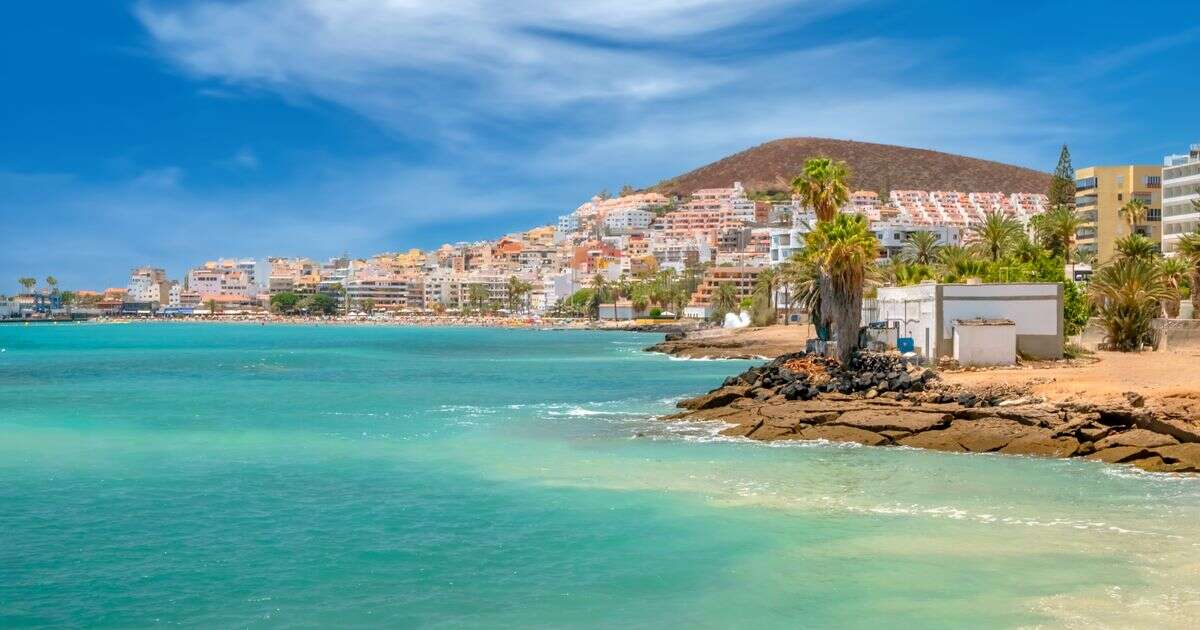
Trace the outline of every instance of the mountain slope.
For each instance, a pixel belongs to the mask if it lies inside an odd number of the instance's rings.
[[[772,141],[746,150],[655,185],[651,190],[684,195],[701,188],[724,188],[739,180],[750,191],[783,191],[789,189],[791,180],[801,172],[805,160],[816,155],[846,161],[852,173],[851,190],[953,190],[967,192],[1047,192],[1051,178],[1048,173],[997,162],[928,150],[880,144],[820,138],[789,138]]]

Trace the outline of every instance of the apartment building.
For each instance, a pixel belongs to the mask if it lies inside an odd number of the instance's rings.
[[[649,211],[635,208],[621,208],[608,213],[604,219],[604,226],[610,233],[626,233],[632,231],[649,229],[655,217],[654,213]]]
[[[1200,203],[1200,144],[1193,144],[1187,154],[1166,156],[1162,170],[1162,250],[1168,255],[1174,255],[1180,238],[1185,234],[1194,232],[1200,229],[1200,208],[1195,204]]]
[[[685,310],[685,314],[690,317],[707,318],[712,314],[714,296],[719,286],[726,284],[733,285],[739,301],[752,296],[757,278],[763,267],[751,266],[740,267],[734,266],[715,266],[707,269],[695,291],[692,295],[688,306]]]
[[[1156,165],[1122,165],[1118,166],[1096,166],[1079,169],[1076,173],[1076,214],[1085,222],[1076,232],[1078,250],[1095,254],[1098,262],[1103,263],[1111,259],[1115,251],[1115,241],[1134,232],[1144,235],[1156,244],[1160,244],[1162,236],[1162,205],[1161,186],[1162,168]],[[1148,207],[1146,219],[1131,227],[1121,213],[1121,208],[1134,199],[1142,200]]]
[[[170,297],[171,283],[167,280],[165,271],[161,268],[149,267],[139,267],[131,270],[130,279],[123,300],[127,303],[148,304],[156,306],[169,305]]]

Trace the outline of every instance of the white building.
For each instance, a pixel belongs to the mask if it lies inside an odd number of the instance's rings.
[[[962,245],[962,230],[958,227],[947,225],[916,225],[908,223],[894,222],[884,222],[872,223],[871,228],[877,239],[881,248],[880,260],[889,259],[901,253],[910,236],[918,232],[929,232],[937,235],[939,244],[943,246],[957,246]]]
[[[1192,203],[1200,198],[1200,144],[1192,144],[1187,155],[1173,155],[1165,157],[1161,180],[1162,190],[1162,250],[1168,255],[1174,254],[1181,236],[1200,229],[1200,210]]]
[[[604,227],[613,232],[624,232],[649,229],[655,217],[654,212],[633,208],[622,208],[610,212],[604,219]]]
[[[168,304],[170,296],[170,284],[167,280],[163,269],[150,267],[140,267],[131,271],[130,277],[124,302],[131,303],[150,303],[158,305]]]
[[[562,215],[558,218],[556,237],[559,234],[565,234],[577,232],[580,227],[579,217],[574,213]]]
[[[949,284],[926,283],[902,287],[879,287],[873,304],[864,302],[864,323],[879,322],[897,329],[897,337],[911,339],[918,354],[932,361],[940,357],[954,355],[954,320],[1011,320],[1016,325],[1016,350],[1025,355],[1037,358],[1061,358],[1063,347],[1063,291],[1061,283]]]

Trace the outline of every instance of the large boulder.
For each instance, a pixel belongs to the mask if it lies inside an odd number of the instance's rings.
[[[1073,456],[1079,451],[1080,443],[1075,437],[1055,437],[1051,430],[1038,428],[1031,429],[1029,433],[1016,438],[998,451],[1001,453],[1067,458]]]
[[[801,439],[810,440],[826,440],[834,442],[849,442],[875,446],[881,445],[891,442],[888,438],[873,432],[848,426],[827,425],[807,427],[801,430],[798,435]]]
[[[701,410],[725,406],[745,396],[750,388],[746,386],[725,386],[701,396],[681,401],[676,406],[686,409]]]
[[[898,430],[912,432],[921,432],[945,426],[952,418],[952,414],[912,410],[900,408],[888,409],[881,408],[850,411],[845,413],[831,423],[840,425],[849,426],[874,432],[885,430]]]
[[[1118,446],[1097,451],[1084,457],[1088,459],[1096,460],[1112,464],[1125,463],[1152,456],[1154,454],[1144,448],[1133,446]]]
[[[897,440],[900,445],[916,448],[954,452],[962,452],[966,450],[958,441],[956,433],[949,430],[932,430],[906,436]]]
[[[1133,429],[1125,432],[1108,436],[1096,442],[1096,449],[1101,450],[1118,446],[1131,446],[1151,449],[1157,447],[1178,444],[1178,440],[1170,436],[1143,429]]]
[[[1185,443],[1155,448],[1154,451],[1162,456],[1186,465],[1190,468],[1196,470],[1200,470],[1200,443]]]

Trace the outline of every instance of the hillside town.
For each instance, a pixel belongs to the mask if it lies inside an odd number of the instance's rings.
[[[446,316],[487,313],[522,317],[587,315],[580,292],[604,285],[607,308],[592,308],[592,315],[602,319],[630,319],[649,316],[705,319],[714,315],[719,286],[736,303],[749,298],[762,271],[783,265],[801,249],[815,218],[796,195],[747,191],[739,181],[724,188],[697,190],[683,197],[625,188],[619,195],[597,194],[551,223],[486,241],[449,243],[433,250],[412,249],[360,258],[345,255],[321,261],[303,257],[219,258],[198,264],[176,279],[150,261],[132,269],[124,287],[60,289],[54,279],[21,278],[21,293],[0,302],[0,318],[129,316],[133,317],[182,317],[273,313],[388,318],[400,315]],[[1180,236],[1196,230],[1200,217],[1193,202],[1200,194],[1200,145],[1193,145],[1187,154],[1166,156],[1163,165],[1090,166],[1074,172],[1074,210],[1078,223],[1068,279],[1085,280],[1092,266],[1112,258],[1117,240],[1131,231],[1150,240],[1154,247],[1171,257]],[[865,217],[878,243],[877,264],[899,261],[918,233],[942,246],[970,246],[990,215],[1011,219],[1029,233],[1031,221],[1051,207],[1046,191],[986,192],[982,191],[852,190],[841,211]],[[651,277],[670,278],[675,284],[669,295],[639,300],[626,289],[630,280]],[[1133,201],[1144,209],[1130,222],[1124,209]]]

